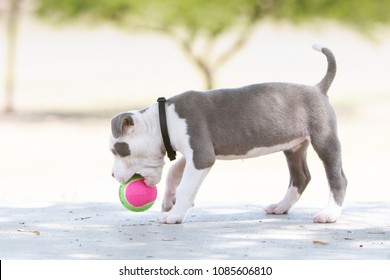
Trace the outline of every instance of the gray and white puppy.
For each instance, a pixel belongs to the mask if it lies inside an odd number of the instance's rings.
[[[220,89],[201,92],[195,91],[188,91],[168,99],[165,105],[168,131],[172,148],[183,155],[169,170],[163,202],[160,223],[181,223],[192,206],[197,192],[204,179],[217,159],[240,159],[254,157],[280,151],[285,152],[291,179],[286,195],[279,203],[269,205],[265,210],[269,214],[286,214],[302,195],[311,178],[306,161],[307,148],[311,143],[324,165],[330,189],[328,205],[312,219],[319,223],[331,223],[336,221],[340,215],[347,185],[347,180],[342,169],[341,148],[337,133],[336,114],[329,102],[327,92],[335,76],[336,70],[335,58],[329,49],[316,45],[312,47],[326,56],[328,63],[327,74],[317,85],[313,86],[285,83],[261,83],[233,89]],[[124,112],[113,118],[111,123],[112,135],[110,141],[110,148],[114,155],[114,163],[112,171],[114,178],[120,182],[126,182],[135,172],[143,175],[147,185],[156,185],[161,179],[166,149],[164,144],[160,127],[158,103],[138,111]]]

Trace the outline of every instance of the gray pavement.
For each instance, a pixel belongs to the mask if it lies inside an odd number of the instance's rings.
[[[314,224],[311,220],[313,215],[320,210],[301,206],[294,207],[289,214],[280,216],[266,215],[261,206],[254,204],[205,204],[198,205],[190,211],[185,223],[178,225],[162,225],[157,222],[159,213],[157,204],[149,212],[139,213],[132,213],[126,210],[118,203],[69,203],[53,204],[42,207],[0,207],[0,259],[72,259],[76,260],[89,259],[139,259],[143,260],[164,259],[214,259],[223,260],[238,259],[242,260],[265,259],[390,259],[390,203],[373,202],[371,203],[347,203],[342,216],[336,224]]]

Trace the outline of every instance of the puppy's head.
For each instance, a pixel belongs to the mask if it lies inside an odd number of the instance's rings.
[[[110,138],[110,149],[114,156],[114,162],[112,170],[112,176],[121,183],[125,182],[129,179],[136,173],[141,174],[145,179],[145,183],[150,186],[156,185],[161,179],[164,162],[164,154],[162,150],[161,145],[149,130],[142,117],[142,112],[126,112],[118,115],[111,120],[111,130],[112,134]]]

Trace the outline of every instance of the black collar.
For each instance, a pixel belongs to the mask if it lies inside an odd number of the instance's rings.
[[[173,149],[171,143],[168,131],[166,116],[165,106],[166,100],[164,97],[160,97],[157,101],[159,105],[159,116],[161,132],[165,148],[166,148],[167,154],[170,160],[172,161],[176,159],[176,153]]]

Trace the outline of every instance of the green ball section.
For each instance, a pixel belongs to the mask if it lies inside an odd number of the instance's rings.
[[[125,196],[127,185],[128,187],[128,184],[134,181],[143,179],[142,175],[136,174],[132,177],[126,182],[122,184],[121,185],[119,189],[119,194],[120,200],[124,207],[129,210],[135,212],[142,212],[147,210],[152,207],[152,206],[154,203],[154,201],[147,204],[141,207],[135,207],[128,203]]]

